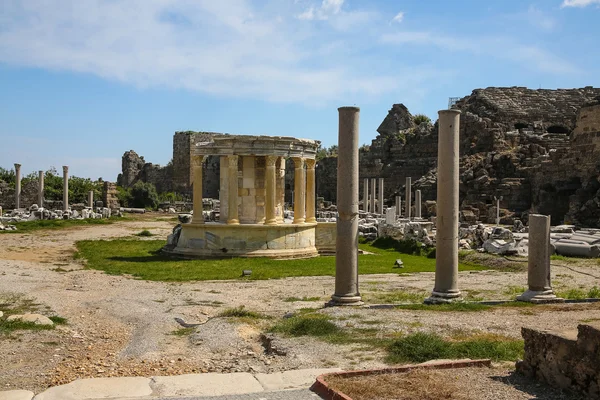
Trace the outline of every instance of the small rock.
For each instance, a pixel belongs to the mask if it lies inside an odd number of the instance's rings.
[[[53,321],[47,317],[40,314],[25,314],[21,315],[13,315],[8,317],[6,321],[16,321],[27,322],[32,323],[36,325],[45,325],[50,326],[54,325]]]

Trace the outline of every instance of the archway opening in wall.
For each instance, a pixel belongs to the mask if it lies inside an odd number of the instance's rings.
[[[515,129],[524,129],[529,127],[529,124],[524,123],[520,122],[519,123],[515,123],[514,126]]]
[[[559,125],[553,125],[547,128],[547,133],[560,134],[569,134],[570,132],[571,131],[567,128],[563,126]]]

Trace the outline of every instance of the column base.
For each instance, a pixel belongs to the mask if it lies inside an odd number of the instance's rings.
[[[239,220],[235,219],[232,219],[227,221],[227,225],[238,225],[240,224]]]
[[[326,303],[326,307],[341,306],[359,306],[365,304],[362,300],[361,296],[338,296],[334,294],[331,296],[331,300]]]
[[[294,219],[293,222],[293,224],[301,224],[305,223],[305,219],[297,219],[299,220]]]
[[[515,298],[518,301],[528,302],[537,304],[550,303],[563,303],[565,300],[556,296],[551,288],[550,290],[537,291],[533,290],[528,290]]]
[[[449,292],[441,292],[433,291],[430,297],[429,297],[424,300],[424,304],[446,304],[455,302],[462,301],[461,292],[457,289]]]
[[[316,218],[309,218],[304,221],[307,223],[315,223],[317,222]]]
[[[270,220],[263,223],[266,225],[278,225],[278,221],[276,219],[272,219],[274,220]]]

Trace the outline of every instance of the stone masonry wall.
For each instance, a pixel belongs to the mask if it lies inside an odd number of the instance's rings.
[[[526,328],[522,328],[522,333],[525,343],[525,352],[523,360],[517,363],[517,371],[531,377],[559,388],[573,390],[584,394],[586,399],[600,399],[600,325],[578,325],[578,331],[558,332],[544,331]]]

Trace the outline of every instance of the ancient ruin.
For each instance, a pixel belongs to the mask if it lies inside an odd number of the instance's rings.
[[[319,254],[315,245],[316,218],[315,213],[315,156],[319,141],[285,137],[220,135],[210,137],[209,141],[197,143],[194,154],[194,213],[191,223],[181,225],[170,237],[165,251],[177,255],[189,257],[261,257],[284,258],[311,257]],[[202,197],[203,189],[203,159],[208,156],[220,157],[220,177],[219,200],[222,205],[218,222],[205,222]],[[285,221],[284,179],[287,157],[294,161],[294,200],[293,222]]]

